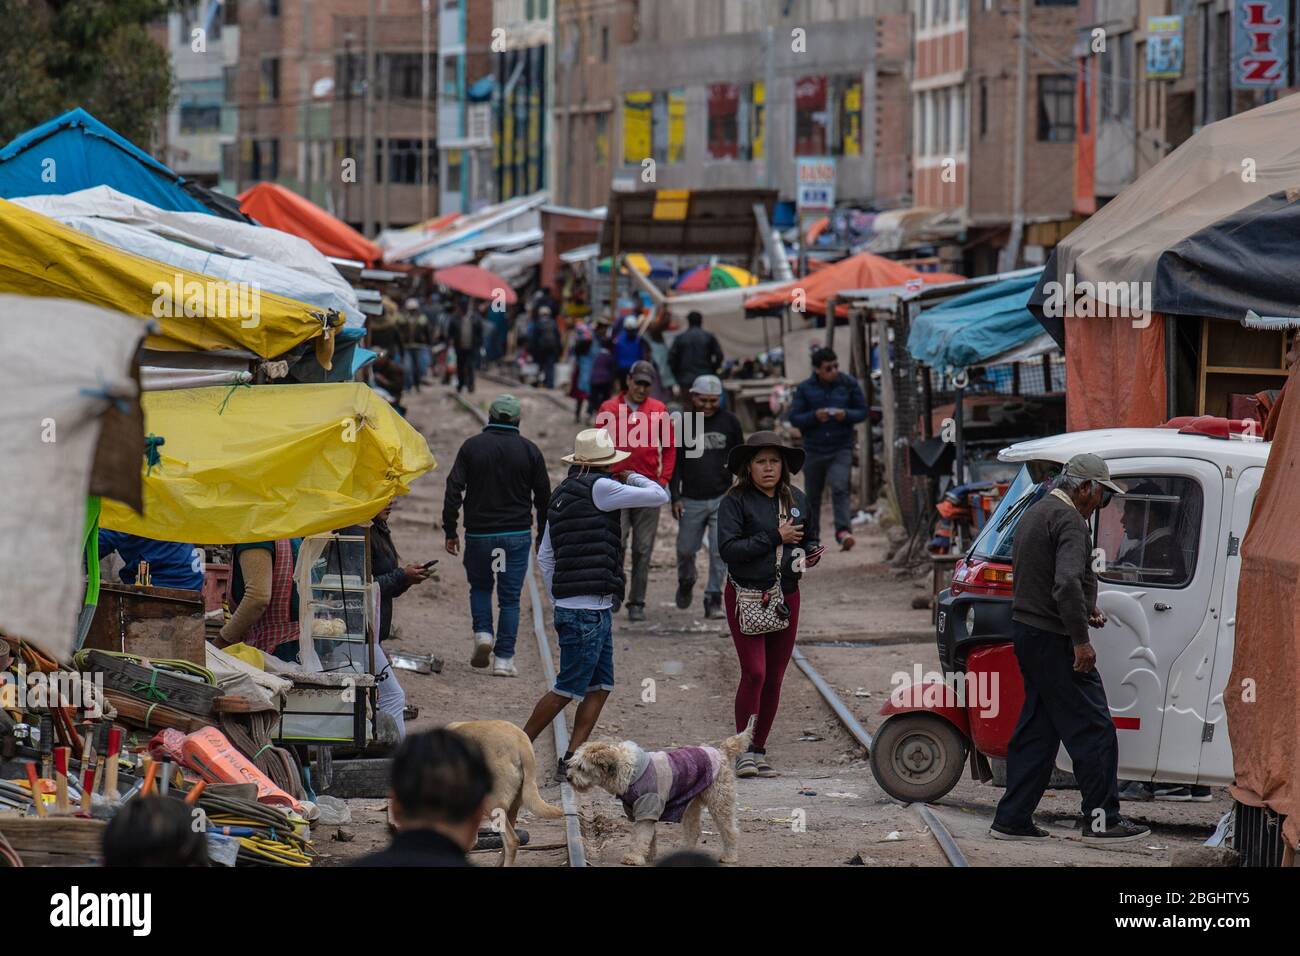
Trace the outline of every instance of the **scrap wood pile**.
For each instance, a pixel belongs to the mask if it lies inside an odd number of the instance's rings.
[[[93,649],[74,654],[75,672],[64,671],[25,642],[0,640],[0,672],[7,675],[0,701],[0,865],[73,865],[99,861],[103,826],[128,800],[154,794],[182,799],[204,812],[210,858],[228,865],[310,866],[315,856],[309,840],[309,817],[315,817],[313,804],[304,803],[300,769],[292,752],[271,745],[278,712],[223,689],[212,670],[185,660],[150,660],[136,655]],[[18,682],[34,672],[78,681],[70,692],[67,680],[47,680],[48,696],[18,695]],[[97,715],[78,722],[78,713]]]

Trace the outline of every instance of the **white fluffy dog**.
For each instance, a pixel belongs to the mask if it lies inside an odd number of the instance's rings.
[[[581,792],[598,786],[622,800],[629,818],[634,821],[633,846],[621,861],[626,865],[643,865],[654,860],[656,853],[656,822],[662,821],[683,823],[683,849],[694,849],[700,835],[702,811],[706,806],[719,831],[723,849],[721,863],[737,863],[737,825],[735,817],[735,757],[749,749],[755,720],[752,716],[745,730],[714,746],[688,747],[647,753],[633,741],[584,743],[567,763],[568,782]]]

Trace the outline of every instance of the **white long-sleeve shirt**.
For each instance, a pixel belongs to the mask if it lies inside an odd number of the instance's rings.
[[[592,486],[593,502],[599,510],[609,512],[627,508],[658,507],[670,501],[670,495],[664,487],[640,474],[628,473],[626,485],[612,478],[599,478]],[[556,599],[553,594],[552,585],[555,562],[548,523],[538,550],[537,563],[542,572],[547,593],[556,607],[586,610],[603,610],[613,607],[612,595],[581,595]]]

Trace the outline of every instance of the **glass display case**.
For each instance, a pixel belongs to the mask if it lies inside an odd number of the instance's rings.
[[[377,587],[370,578],[368,542],[366,534],[326,534],[304,538],[300,551],[299,572],[299,594],[303,638],[309,634],[321,671],[371,673],[373,659],[372,644],[377,616]],[[310,663],[304,654],[303,664]]]

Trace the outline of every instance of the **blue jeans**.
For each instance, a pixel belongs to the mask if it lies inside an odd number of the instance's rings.
[[[610,610],[584,610],[555,607],[553,619],[560,649],[560,667],[553,690],[556,694],[577,700],[596,690],[612,691],[614,686],[612,627],[612,614]]]
[[[492,633],[492,596],[494,584],[497,590],[499,612],[494,653],[501,658],[514,657],[520,613],[519,608],[520,595],[528,566],[531,543],[531,532],[480,536],[465,535],[464,564],[470,588],[470,603],[474,633]]]

